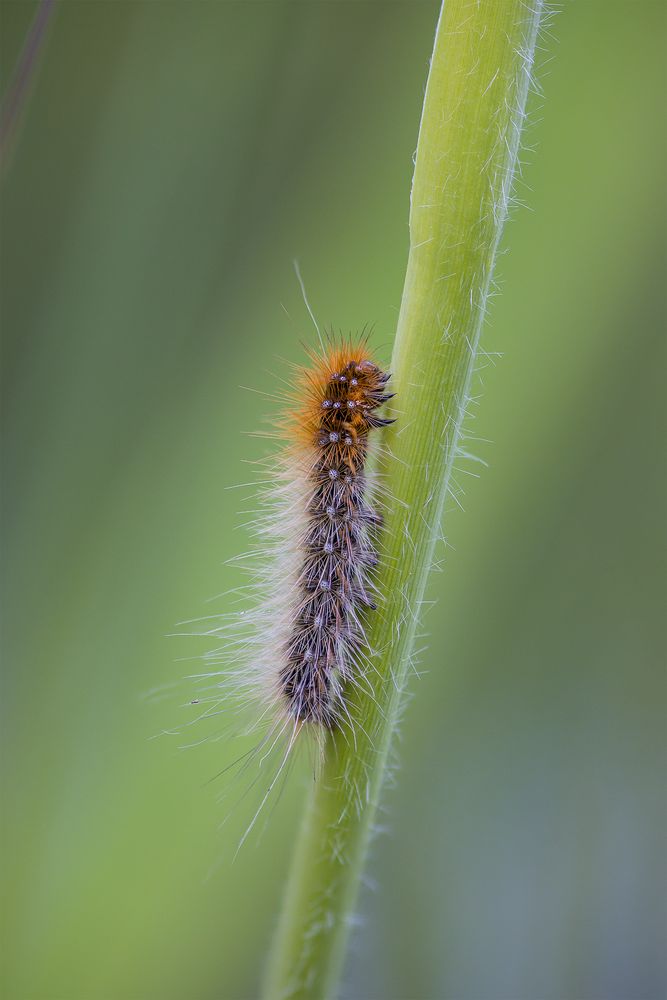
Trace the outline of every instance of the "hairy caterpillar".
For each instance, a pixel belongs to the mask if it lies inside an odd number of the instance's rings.
[[[313,356],[314,368],[302,372],[298,384],[298,407],[286,418],[285,429],[294,442],[285,456],[286,473],[301,482],[301,536],[295,539],[294,572],[276,681],[286,714],[299,722],[335,727],[344,709],[344,684],[354,679],[364,639],[361,611],[373,607],[371,572],[377,563],[374,533],[381,519],[368,497],[366,467],[369,432],[390,422],[375,412],[393,395],[385,390],[390,377],[370,360],[365,347],[347,342],[320,358]]]
[[[213,687],[190,703],[198,706],[197,723],[225,713],[230,687],[250,702],[264,704],[254,725],[266,725],[261,742],[240,760],[261,763],[277,750],[282,758],[261,802],[263,806],[286,763],[299,733],[306,728],[321,746],[326,731],[349,724],[345,693],[349,685],[363,684],[368,655],[364,626],[365,615],[376,608],[374,571],[378,561],[377,538],[382,519],[370,483],[367,465],[370,432],[392,422],[377,412],[394,394],[387,391],[390,376],[371,360],[366,338],[337,340],[330,336],[318,352],[308,350],[310,365],[295,368],[289,391],[282,396],[284,411],[271,435],[284,445],[266,464],[268,475],[260,486],[258,515],[249,526],[256,541],[254,549],[236,561],[251,574],[252,609],[225,616],[223,622],[198,634],[220,638],[221,644],[203,657],[210,670],[196,678],[203,683],[214,681]]]

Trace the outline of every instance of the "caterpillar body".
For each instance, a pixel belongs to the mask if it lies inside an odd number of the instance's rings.
[[[197,717],[186,726],[213,720],[228,713],[240,694],[243,701],[261,705],[251,728],[264,730],[259,743],[236,762],[246,767],[280,755],[258,811],[243,837],[244,841],[285,766],[301,731],[308,730],[321,750],[328,732],[352,724],[345,697],[352,685],[366,686],[370,656],[365,633],[366,616],[375,610],[381,500],[371,487],[368,462],[372,431],[393,422],[377,412],[394,394],[388,391],[389,375],[371,359],[366,338],[335,340],[331,336],[318,352],[308,350],[310,365],[295,367],[289,390],[281,398],[285,409],[269,435],[283,442],[278,454],[264,462],[267,474],[259,488],[259,511],[249,527],[256,546],[235,562],[251,574],[251,609],[212,618],[222,621],[197,633],[220,640],[218,646],[204,655],[207,671],[194,677],[206,689],[189,703],[197,706]]]
[[[385,390],[390,377],[369,359],[364,346],[345,344],[321,359],[315,358],[313,370],[303,372],[299,382],[303,403],[286,421],[298,443],[287,459],[299,466],[303,484],[303,536],[297,540],[301,566],[297,567],[277,681],[286,712],[297,721],[332,727],[339,722],[343,708],[345,683],[354,681],[365,639],[361,615],[364,608],[374,609],[372,571],[377,564],[375,535],[381,519],[368,497],[366,466],[369,432],[391,422],[376,412],[393,395]]]

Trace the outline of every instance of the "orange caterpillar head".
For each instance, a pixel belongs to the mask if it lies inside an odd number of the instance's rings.
[[[298,408],[291,413],[289,423],[297,441],[307,447],[337,446],[336,450],[350,455],[350,464],[356,463],[355,449],[366,450],[366,438],[369,431],[394,422],[378,416],[375,411],[394,395],[385,391],[390,375],[382,371],[370,358],[366,343],[349,341],[335,346],[323,355],[312,355],[313,367],[299,371],[298,386]]]

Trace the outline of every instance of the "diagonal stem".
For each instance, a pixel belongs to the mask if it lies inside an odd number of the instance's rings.
[[[339,733],[329,737],[321,775],[312,788],[298,842],[265,984],[265,997],[322,1000],[334,994],[342,965],[349,927],[413,651],[417,623],[461,433],[496,254],[506,214],[518,154],[542,5],[541,0],[445,0],[438,24],[420,128],[410,210],[410,251],[392,364],[396,423],[385,430],[381,474],[389,503],[378,588],[384,599],[369,628],[369,645],[375,652],[365,685],[350,692],[349,709],[356,732],[356,747]]]
[[[15,68],[0,110],[0,166],[5,164],[19,120],[38,66],[39,56],[45,40],[47,28],[54,8],[54,0],[40,0],[25,40],[19,59]]]

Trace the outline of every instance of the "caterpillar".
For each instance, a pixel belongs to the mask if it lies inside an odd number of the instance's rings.
[[[378,538],[382,520],[380,499],[373,492],[367,464],[372,432],[394,422],[378,412],[394,394],[389,389],[390,375],[372,360],[366,337],[340,339],[330,335],[317,350],[306,348],[310,364],[293,367],[289,390],[279,397],[284,409],[268,436],[282,443],[276,455],[264,462],[268,474],[259,487],[259,511],[249,527],[256,546],[234,561],[251,574],[252,608],[224,616],[224,622],[197,634],[219,638],[222,643],[203,657],[209,670],[195,677],[203,683],[214,681],[212,691],[189,702],[198,706],[198,717],[187,725],[224,714],[231,690],[259,707],[253,728],[266,728],[260,742],[239,761],[263,763],[278,748],[281,759],[260,806],[258,814],[284,768],[299,734],[307,729],[321,749],[327,732],[351,724],[345,696],[352,685],[365,685],[369,654],[365,633],[366,616],[376,610],[375,570],[378,563]]]
[[[294,441],[285,457],[287,475],[301,481],[301,533],[296,539],[294,558],[295,566],[276,681],[285,712],[298,722],[333,728],[340,720],[344,705],[344,684],[354,681],[364,643],[362,611],[375,608],[371,575],[378,561],[374,534],[382,521],[368,494],[366,468],[369,432],[392,422],[376,413],[394,394],[386,391],[389,378],[369,357],[365,346],[346,342],[322,357],[312,356],[313,368],[302,371],[298,383],[297,406],[284,422],[288,438]]]

